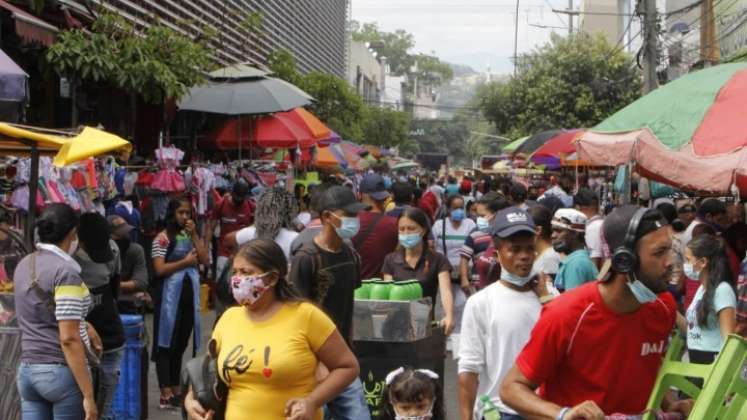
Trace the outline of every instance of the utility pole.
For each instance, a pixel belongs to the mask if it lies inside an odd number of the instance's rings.
[[[656,0],[643,0],[644,6],[644,32],[645,36],[644,41],[644,93],[650,92],[658,87],[658,79],[656,70],[658,63],[658,21],[656,5]]]
[[[568,28],[568,32],[569,36],[573,34],[573,14],[569,13],[568,16],[569,21]],[[573,11],[573,0],[569,0],[568,10],[569,12]]]
[[[700,43],[700,59],[704,62],[706,66],[717,64],[720,59],[720,50],[718,45],[718,41],[716,37],[716,27],[714,9],[714,0],[703,0],[701,8]]]
[[[518,76],[517,75],[518,59],[518,31],[519,9],[519,1],[521,0],[516,0],[516,5],[515,26],[514,49],[513,57],[514,63],[514,77]]]

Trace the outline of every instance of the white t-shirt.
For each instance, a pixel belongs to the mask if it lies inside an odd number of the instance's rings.
[[[297,232],[282,227],[274,240],[282,249],[289,262],[290,262],[290,251],[293,240],[298,236]],[[256,238],[256,230],[254,226],[250,226],[237,231],[236,236],[236,243],[240,246]]]
[[[542,272],[546,274],[557,274],[561,257],[552,247],[547,247],[535,260],[532,269],[532,273],[538,273]]]
[[[704,222],[698,221],[700,220],[694,219],[690,224],[685,231],[680,234],[681,236],[680,238],[683,246],[686,247],[692,239],[693,232],[695,227]]]
[[[595,216],[588,221],[585,228],[585,240],[587,249],[590,254],[590,258],[604,258],[604,247],[602,237],[602,228],[604,219],[600,216]]]
[[[310,212],[299,212],[296,218],[303,226],[307,226],[311,220],[311,216]]]
[[[496,282],[480,291],[468,299],[463,315],[460,339],[458,372],[479,374],[477,396],[488,395],[501,412],[516,414],[516,412],[501,402],[499,395],[499,388],[503,379],[513,365],[516,358],[530,338],[530,332],[540,316],[541,305],[537,296],[533,291],[519,292],[509,288],[500,282]],[[475,410],[480,406],[476,399]]]
[[[458,229],[454,229],[451,219],[442,219],[436,222],[433,231],[436,250],[447,257],[452,267],[452,277],[458,277],[459,273],[460,255],[460,251],[470,233],[476,228],[476,224],[471,219],[465,218],[461,223]],[[443,238],[445,234],[446,252],[443,247],[444,243]]]

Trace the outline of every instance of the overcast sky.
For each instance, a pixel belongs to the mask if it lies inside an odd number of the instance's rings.
[[[485,71],[489,65],[493,72],[509,73],[513,70],[510,58],[513,54],[514,36],[514,24],[516,3],[509,0],[352,0],[352,18],[360,22],[377,22],[382,30],[389,31],[403,29],[413,34],[416,42],[414,52],[434,53],[441,59],[456,63],[467,64],[479,71]],[[546,42],[553,30],[567,34],[567,15],[559,16],[553,13],[550,6],[565,10],[568,6],[567,0],[523,0],[519,7],[519,25],[518,48],[519,53],[531,50],[535,46]],[[536,28],[529,24],[559,27],[563,29]],[[574,6],[578,7],[579,0],[574,0]]]

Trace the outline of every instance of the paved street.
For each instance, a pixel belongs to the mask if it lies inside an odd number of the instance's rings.
[[[181,412],[170,410],[159,410],[158,405],[159,395],[158,384],[155,369],[155,365],[151,362],[149,370],[148,409],[150,420],[171,420],[181,418]],[[446,409],[447,419],[458,419],[457,389],[456,364],[452,358],[448,356],[445,366],[445,386],[444,393],[446,397]],[[203,328],[206,332],[203,337],[203,343],[207,343],[214,319],[214,313],[212,311],[202,317]],[[152,336],[152,316],[148,315],[146,324],[148,329],[149,335]],[[185,352],[185,361],[189,359],[192,350],[191,347]]]

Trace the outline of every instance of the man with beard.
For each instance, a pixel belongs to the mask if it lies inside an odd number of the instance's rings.
[[[672,267],[672,230],[659,211],[623,206],[609,215],[603,225],[604,237],[614,253],[610,273],[599,281],[586,284],[560,296],[545,306],[529,340],[501,385],[500,400],[525,417],[571,420],[602,420],[607,413],[639,414],[644,410],[656,379],[668,339],[677,318],[675,301],[667,291],[667,283]],[[687,414],[692,406],[691,400],[673,402],[667,395],[661,409]]]
[[[597,268],[591,259],[589,253],[585,248],[585,238],[584,234],[587,217],[580,211],[573,209],[558,209],[552,221],[552,233],[551,238],[553,247],[562,257],[555,280],[555,287],[561,291],[567,291],[596,279],[598,272]]]

